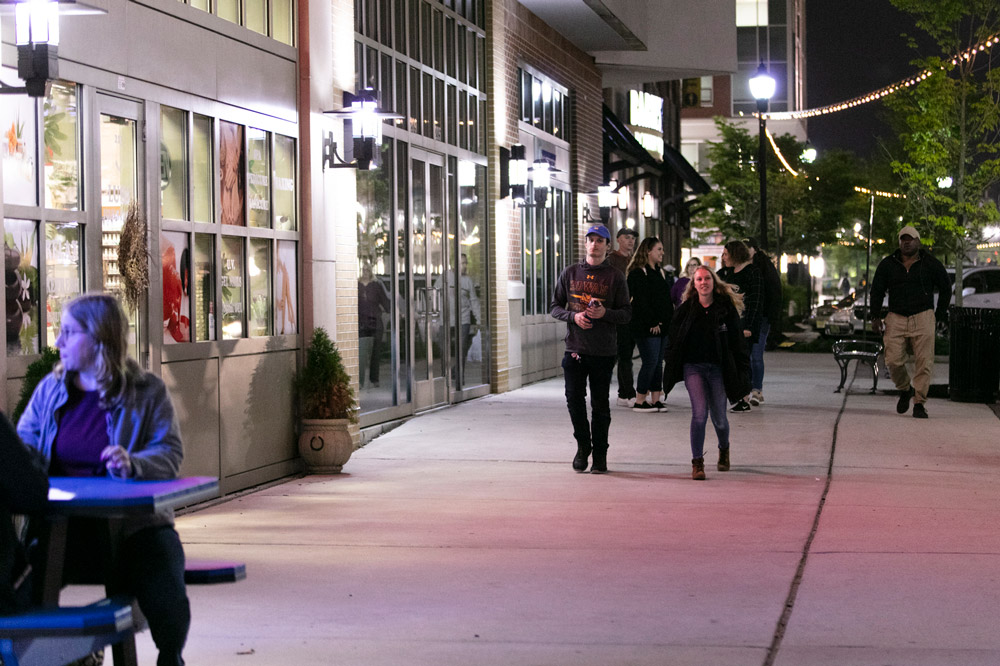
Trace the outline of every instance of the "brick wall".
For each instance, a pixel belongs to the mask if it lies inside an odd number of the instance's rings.
[[[579,193],[594,192],[603,180],[602,96],[601,75],[591,56],[580,50],[515,0],[497,0],[506,6],[508,18],[504,35],[506,39],[505,58],[497,63],[496,75],[505,77],[507,95],[504,110],[508,135],[502,145],[508,146],[517,142],[518,99],[517,68],[523,62],[568,89],[571,109],[569,133],[571,148],[570,181],[573,193],[572,211],[580,211],[588,197]],[[520,279],[521,245],[519,224],[512,228],[510,279]],[[570,246],[580,252],[583,228],[582,215],[577,214],[577,237],[571,240]],[[590,204],[596,209],[596,196]]]

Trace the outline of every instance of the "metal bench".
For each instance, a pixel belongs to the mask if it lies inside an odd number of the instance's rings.
[[[876,393],[879,374],[878,359],[883,351],[882,343],[873,341],[842,339],[835,342],[833,346],[834,357],[840,368],[841,375],[840,383],[835,392],[839,393],[844,387],[846,382],[848,366],[852,359],[867,365],[872,369],[873,379],[872,394]]]
[[[86,606],[70,607],[42,608],[0,618],[0,657],[4,666],[50,666],[54,664],[63,664],[86,657],[108,645],[130,645],[132,649],[125,651],[134,655],[134,622],[132,601],[127,598],[106,599]]]

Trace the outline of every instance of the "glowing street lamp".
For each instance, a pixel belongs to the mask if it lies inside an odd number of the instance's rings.
[[[768,228],[766,182],[766,152],[765,148],[766,126],[765,115],[768,109],[769,100],[775,94],[776,84],[774,78],[769,75],[763,62],[761,62],[756,74],[749,82],[750,91],[757,104],[759,123],[758,167],[760,186],[760,245],[762,250],[767,251],[767,234]]]

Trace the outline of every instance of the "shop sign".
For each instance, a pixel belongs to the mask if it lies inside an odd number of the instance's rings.
[[[662,129],[663,107],[663,98],[641,91],[631,90],[629,94],[629,127],[637,141],[655,158],[662,159],[664,148]]]

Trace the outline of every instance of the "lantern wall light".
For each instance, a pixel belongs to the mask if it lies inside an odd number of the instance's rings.
[[[59,23],[60,15],[89,15],[106,14],[107,10],[70,0],[0,0],[0,15],[14,15],[15,27],[15,38],[18,55],[18,77],[25,82],[25,86],[13,86],[0,82],[0,94],[26,94],[30,97],[43,97],[47,95],[52,81],[59,77],[58,66]]]
[[[338,146],[333,132],[326,132],[324,138],[322,161],[323,168],[355,168],[363,170],[375,170],[378,166],[377,159],[382,140],[382,124],[384,120],[403,118],[399,115],[383,111],[378,106],[377,92],[373,89],[367,88],[356,94],[345,91],[343,95],[343,108],[335,111],[325,111],[324,114],[345,118],[344,133],[345,154],[342,158],[337,152]]]

